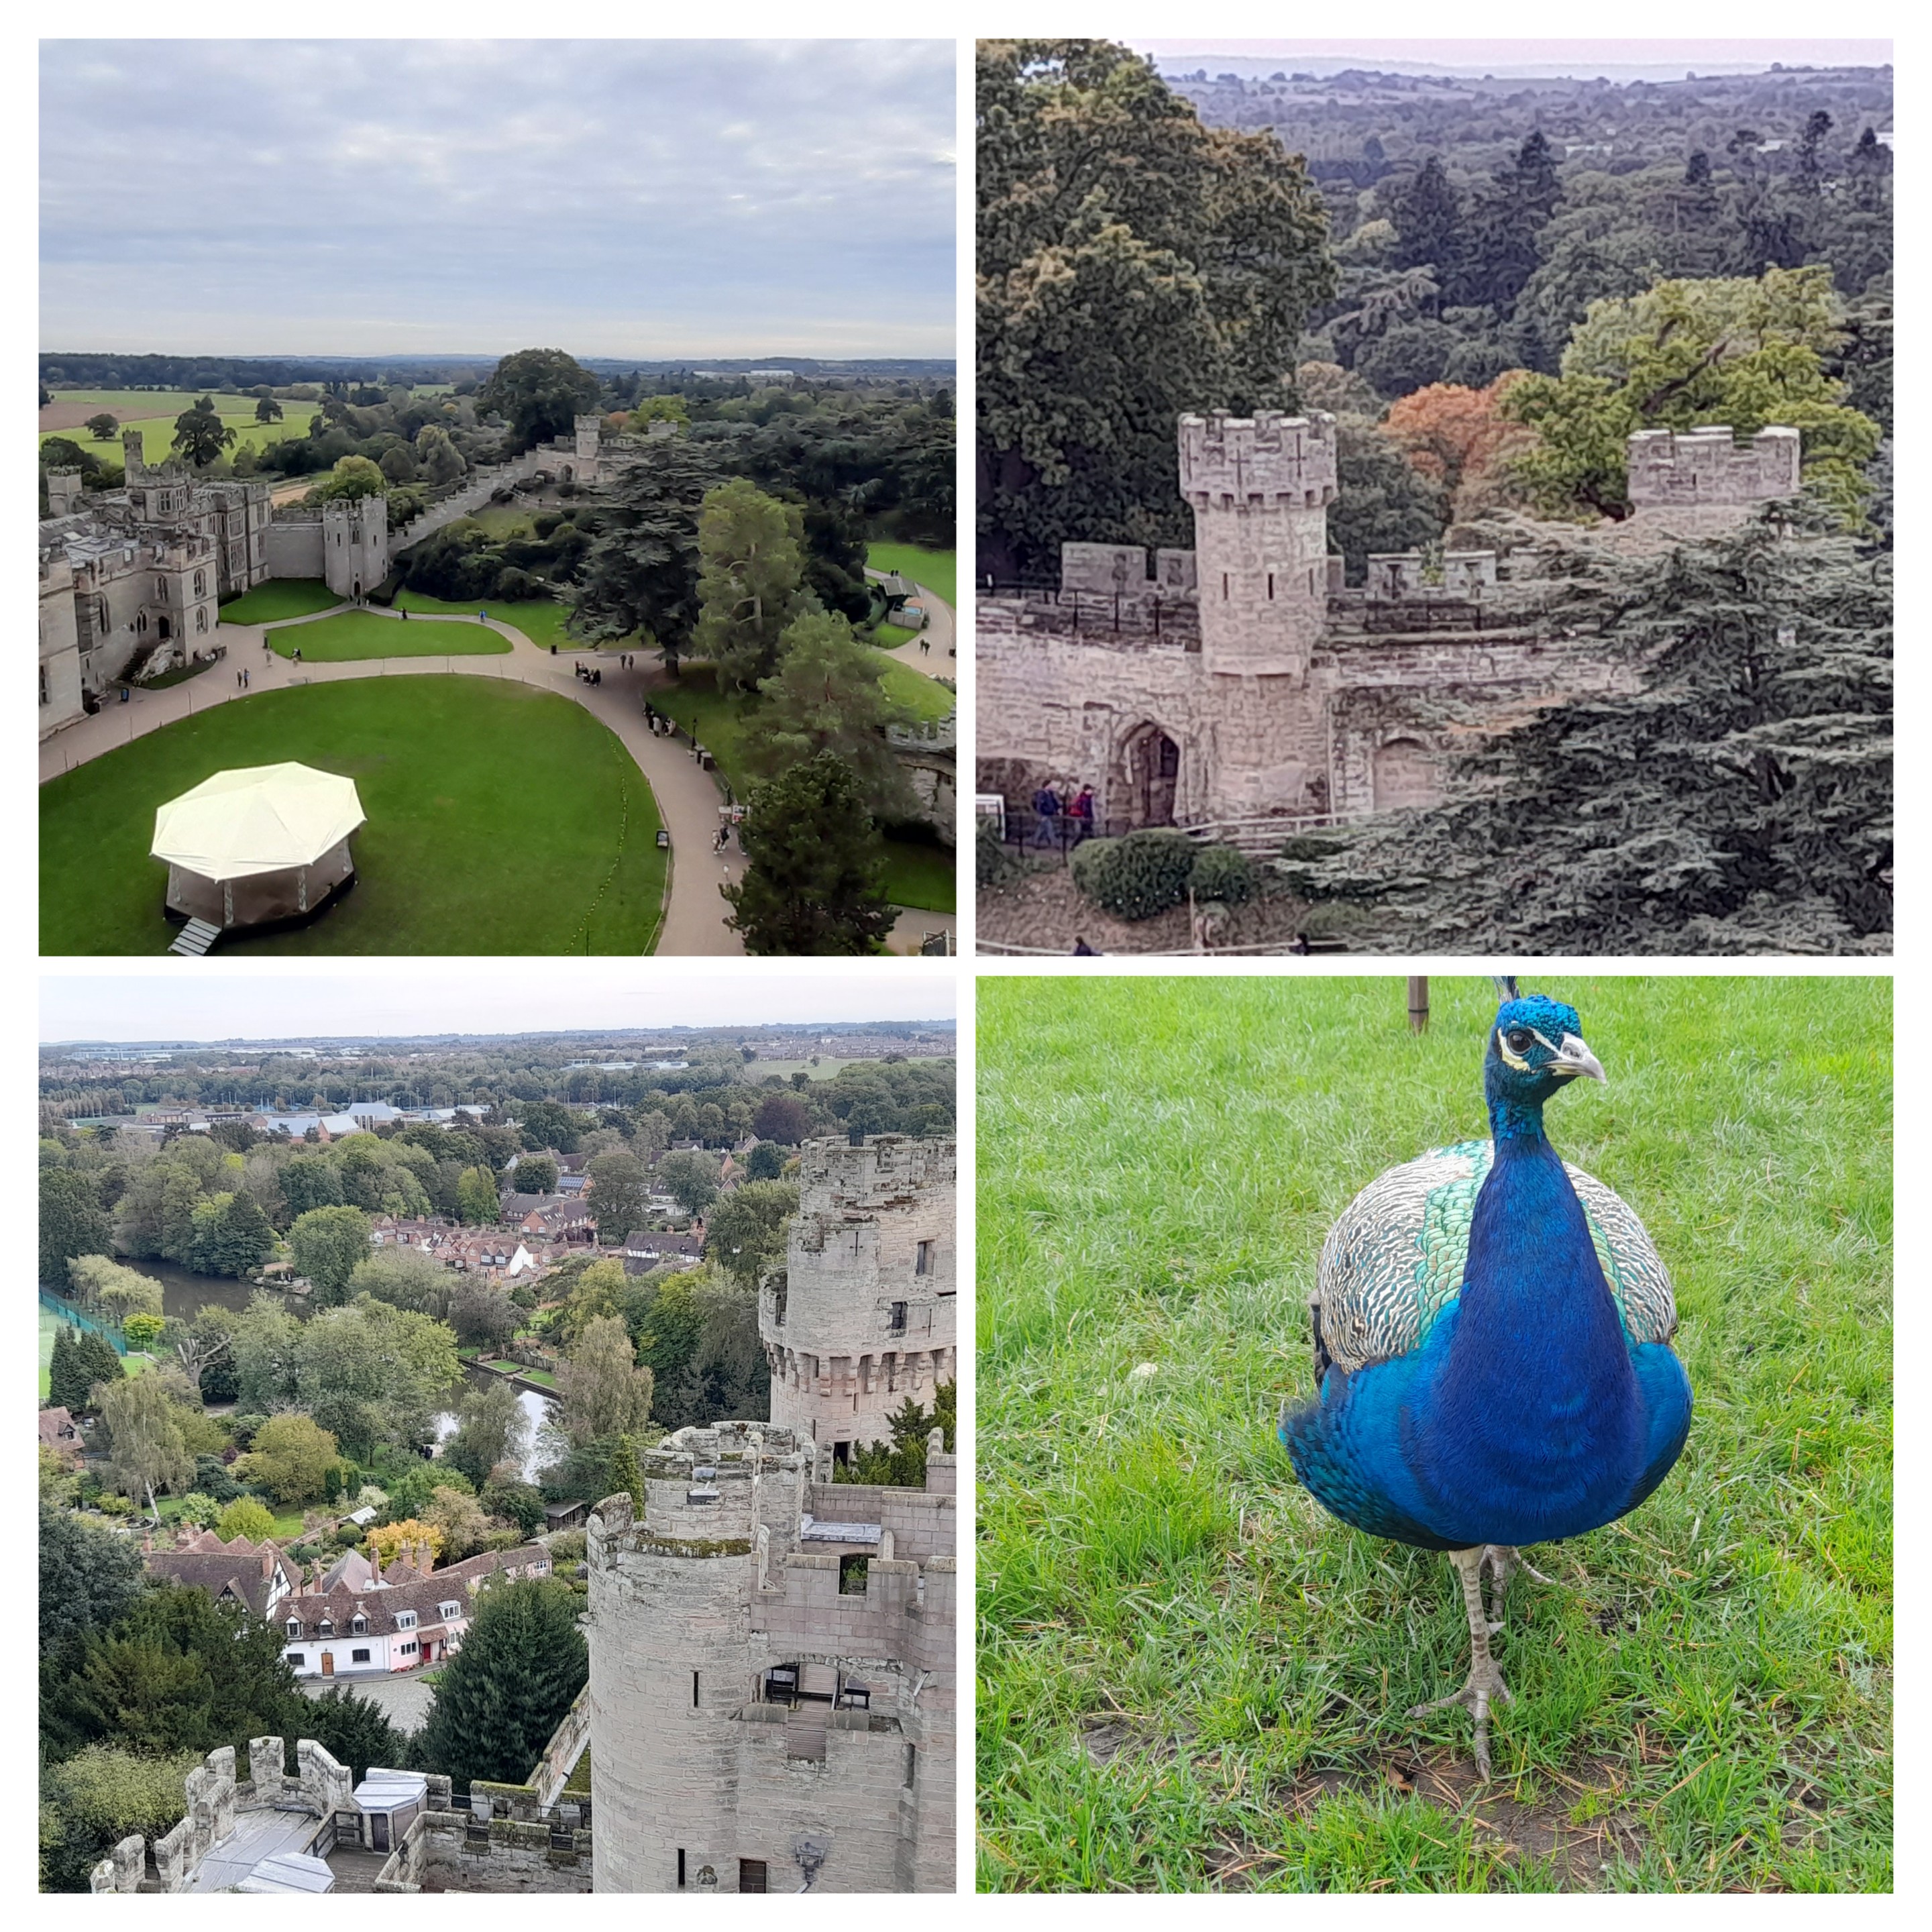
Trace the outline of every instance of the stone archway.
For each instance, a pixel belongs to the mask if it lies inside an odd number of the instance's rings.
[[[1414,737],[1397,737],[1386,741],[1376,750],[1373,763],[1373,808],[1378,812],[1421,807],[1436,803],[1441,794],[1434,761],[1426,746]]]
[[[1108,800],[1108,818],[1130,829],[1172,825],[1180,780],[1181,752],[1178,742],[1158,724],[1147,722],[1131,729],[1120,742]]]

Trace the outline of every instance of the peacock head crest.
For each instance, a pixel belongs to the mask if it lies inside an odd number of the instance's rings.
[[[1540,994],[1516,995],[1511,982],[1490,1032],[1485,1065],[1485,1091],[1500,1131],[1505,1117],[1540,1120],[1542,1105],[1570,1081],[1579,1076],[1604,1081],[1604,1070],[1582,1040],[1581,1019],[1574,1007]]]

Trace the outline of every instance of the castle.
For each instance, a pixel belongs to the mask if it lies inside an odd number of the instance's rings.
[[[541,445],[503,463],[477,469],[441,494],[407,526],[392,533],[383,496],[274,508],[268,481],[200,479],[177,458],[148,465],[141,431],[123,432],[123,488],[83,496],[79,470],[48,470],[49,514],[39,528],[39,701],[41,738],[77,721],[112,683],[134,674],[157,674],[213,650],[219,604],[272,578],[319,579],[343,600],[361,599],[386,580],[392,556],[485,504],[496,491],[539,476],[586,488],[603,481],[610,460],[600,449],[600,418],[594,414],[576,416],[572,438]]]
[[[1264,820],[1277,830],[1437,801],[1441,757],[1470,714],[1502,726],[1561,696],[1610,688],[1616,674],[1582,642],[1550,634],[1547,586],[1516,576],[1493,550],[1451,548],[1432,569],[1419,552],[1370,555],[1364,586],[1350,588],[1328,544],[1327,514],[1337,494],[1334,419],[1262,411],[1251,418],[1184,415],[1178,422],[1179,488],[1195,514],[1196,548],[1147,553],[1130,545],[1064,544],[1058,590],[993,594],[976,605],[979,790],[1024,806],[1041,783],[1070,778],[1095,785],[1096,825],[1110,833],[1171,824],[1241,840]],[[1630,520],[1617,529],[1623,542],[1654,544],[1717,534],[1800,487],[1798,432],[1771,427],[1740,445],[1727,428],[1712,425],[1683,434],[1647,430],[1629,439]],[[1466,716],[1453,724],[1443,715],[1443,699],[1457,700]]]
[[[598,1822],[592,1858],[597,1891],[951,1892],[955,1886],[957,1468],[937,1429],[929,1436],[923,1490],[836,1482],[854,1445],[887,1438],[886,1414],[956,1374],[954,1255],[956,1148],[952,1142],[883,1136],[806,1144],[785,1270],[761,1288],[759,1325],[772,1367],[772,1420],[680,1430],[644,1460],[643,1511],[624,1493],[601,1502],[589,1525],[590,1739]]]

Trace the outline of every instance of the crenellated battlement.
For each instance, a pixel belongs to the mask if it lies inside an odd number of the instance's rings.
[[[1321,508],[1335,500],[1336,484],[1335,418],[1324,411],[1294,417],[1277,410],[1262,410],[1250,418],[1234,417],[1219,411],[1206,416],[1184,413],[1178,420],[1180,495],[1198,511],[1220,504],[1258,502]]]
[[[1663,429],[1640,431],[1628,437],[1627,446],[1628,493],[1634,512],[1654,507],[1740,507],[1796,495],[1801,488],[1802,437],[1798,429],[1778,426],[1766,428],[1741,442],[1727,425],[1702,425],[1682,434]]]

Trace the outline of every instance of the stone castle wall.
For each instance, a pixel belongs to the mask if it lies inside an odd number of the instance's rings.
[[[1628,440],[1628,494],[1634,512],[1659,506],[1745,507],[1797,494],[1801,487],[1802,438],[1797,429],[1769,427],[1741,443],[1728,427],[1713,424],[1679,434],[1664,429],[1638,432]]]
[[[772,1892],[952,1890],[956,1720],[956,1468],[951,1456],[932,1455],[925,1492],[818,1484],[813,1448],[789,1430],[740,1423],[678,1432],[645,1459],[642,1516],[626,1494],[599,1503],[589,1530],[591,1753],[596,1806],[596,1889],[671,1892],[739,1890],[742,1860],[764,1864]],[[803,1697],[770,1694],[771,1672],[794,1672]],[[856,1556],[866,1558],[864,1576],[844,1574]]]

